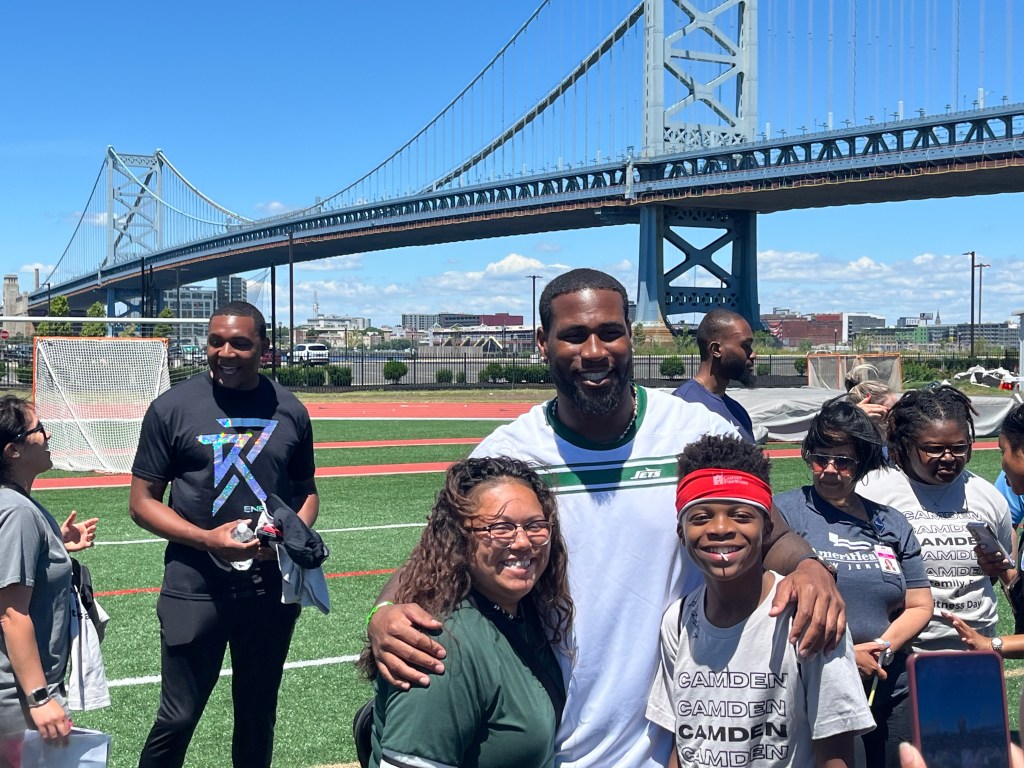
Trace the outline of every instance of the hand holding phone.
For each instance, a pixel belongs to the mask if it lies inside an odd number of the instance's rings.
[[[988,554],[1000,554],[1010,566],[1007,567],[1013,567],[1013,562],[1012,557],[1003,547],[987,524],[979,521],[971,521],[966,524],[967,530],[977,544]]]
[[[988,755],[987,765],[1010,766],[1010,741],[1002,661],[993,651],[923,652],[911,656],[908,665],[908,674],[914,741],[929,766],[972,764],[975,756]]]

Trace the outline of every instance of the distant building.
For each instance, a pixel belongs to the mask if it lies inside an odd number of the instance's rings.
[[[16,274],[9,274],[4,276],[3,289],[3,314],[9,316],[28,315],[28,307],[29,293],[20,291],[19,279]],[[22,322],[8,321],[3,323],[3,328],[12,336],[22,335],[29,336],[33,334],[34,330],[33,324],[29,322]]]
[[[523,316],[519,315],[510,315],[506,313],[496,313],[498,314],[480,315],[480,324],[488,326],[521,326],[524,322]]]
[[[241,301],[247,301],[247,282],[242,278],[234,276],[220,277],[216,279],[217,305],[221,306],[230,302]]]
[[[535,343],[532,326],[520,324],[515,326],[499,325],[482,325],[447,328],[437,327],[433,329],[433,346],[462,349],[478,354],[490,353],[497,354],[533,351]]]
[[[841,340],[847,343],[850,342],[863,332],[871,329],[884,328],[886,324],[885,317],[866,313],[847,313],[843,312],[843,326],[845,330],[845,335]]]
[[[455,313],[444,312],[438,313],[437,322],[442,328],[452,328],[456,326],[465,327],[481,325],[481,315],[477,314]]]
[[[219,303],[216,288],[207,288],[197,285],[186,285],[178,288],[165,290],[162,297],[164,307],[170,307],[174,317],[185,319],[194,318],[202,321],[194,324],[177,324],[173,326],[175,335],[174,341],[181,344],[202,346],[207,335],[208,321]]]
[[[435,325],[439,324],[438,314],[401,314],[401,326],[406,329],[411,329],[417,331],[428,331]]]

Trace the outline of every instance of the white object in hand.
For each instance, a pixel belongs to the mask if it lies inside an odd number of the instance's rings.
[[[241,543],[246,543],[252,540],[256,536],[246,521],[239,521],[236,527],[231,533],[233,539]],[[230,565],[237,570],[247,570],[251,568],[254,559],[250,559],[238,561],[230,561]]]

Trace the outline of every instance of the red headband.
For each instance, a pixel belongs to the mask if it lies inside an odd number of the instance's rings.
[[[759,478],[751,474],[737,470],[711,468],[693,471],[679,480],[677,488],[676,507],[680,519],[690,506],[705,500],[730,501],[744,503],[757,507],[767,515],[773,501],[770,486]]]

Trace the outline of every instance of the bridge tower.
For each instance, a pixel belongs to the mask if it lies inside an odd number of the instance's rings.
[[[665,34],[665,0],[644,0],[645,36],[643,148],[637,165],[642,178],[651,178],[651,168],[642,161],[678,152],[714,150],[754,140],[757,121],[757,0],[719,0],[707,11],[697,9],[697,0],[669,0],[689,20]],[[756,275],[756,213],[651,204],[640,208],[639,278],[637,320],[645,324],[662,325],[670,315],[727,308],[745,316],[754,328],[760,327]],[[675,228],[721,229],[723,233],[704,246],[696,246],[677,232]],[[719,285],[683,287],[670,284],[697,267],[716,279]],[[665,242],[683,256],[673,268],[665,269]],[[727,248],[732,249],[729,269],[716,263],[712,257]]]
[[[120,302],[141,315],[154,314],[159,308],[155,306],[158,297],[148,286],[146,275],[146,258],[163,248],[163,205],[159,204],[163,193],[163,178],[164,162],[159,150],[152,155],[121,154],[108,147],[106,162],[106,215],[109,226],[106,253],[101,269],[125,262],[139,261],[141,265],[138,289],[126,290],[107,289],[107,316],[114,316],[116,303]]]

